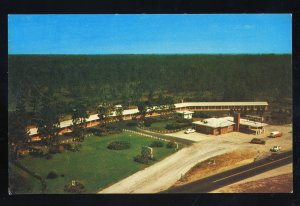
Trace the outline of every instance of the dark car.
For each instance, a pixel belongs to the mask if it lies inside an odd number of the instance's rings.
[[[265,142],[265,141],[258,138],[253,138],[250,142],[250,143],[255,144],[263,144],[264,146]]]

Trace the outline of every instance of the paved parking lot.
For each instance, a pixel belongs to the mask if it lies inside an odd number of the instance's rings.
[[[207,143],[211,143],[213,142],[217,144],[228,144],[239,145],[241,148],[246,147],[257,149],[259,153],[269,153],[270,148],[276,145],[280,145],[282,147],[282,151],[287,151],[292,149],[292,125],[291,124],[287,125],[269,125],[265,127],[265,133],[258,135],[248,134],[237,132],[233,132],[225,134],[214,136],[216,135],[209,135],[197,132],[188,134],[184,134],[184,130],[176,133],[166,134],[167,135],[173,136],[184,139],[192,140],[196,142],[202,142],[203,144]],[[277,130],[283,133],[283,137],[273,138],[269,138],[268,136],[270,132],[276,130]],[[249,142],[254,138],[260,138],[266,141],[265,145],[250,144]]]

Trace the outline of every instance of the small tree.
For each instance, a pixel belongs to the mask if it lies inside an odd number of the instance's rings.
[[[141,102],[143,101],[139,102],[137,106],[138,106],[139,113],[141,116],[141,118],[143,121],[147,113],[147,104],[146,106],[145,102]]]
[[[116,113],[116,118],[120,121],[124,120],[123,119],[123,113],[124,109],[122,107],[118,107],[115,111]]]
[[[167,96],[166,98],[165,96],[166,109],[167,113],[171,113],[171,114],[175,112],[176,111],[175,108],[176,108],[174,104],[174,100],[171,96]]]
[[[103,121],[105,123],[109,120],[110,116],[112,113],[113,109],[112,105],[105,102],[103,103],[102,104],[98,106],[97,112],[98,114],[99,120]]]
[[[155,112],[155,108],[156,109],[154,105],[155,105],[154,99],[153,96],[153,92],[152,90],[149,92],[148,99],[146,102],[147,110],[150,115],[151,115]]]
[[[48,146],[51,146],[57,138],[54,137],[58,135],[58,134],[60,127],[59,114],[57,105],[53,104],[50,99],[48,99],[44,98],[42,101],[42,105],[40,110],[38,113],[37,124],[38,132]]]
[[[10,112],[8,115],[8,123],[9,121],[8,128],[8,142],[9,148],[8,146],[9,152],[9,158],[12,160],[18,157],[18,150],[21,148],[26,146],[28,141],[30,140],[29,134],[29,130],[27,126],[28,122],[27,120],[25,108],[25,104],[23,100],[23,98],[19,97],[21,98],[17,99],[16,106],[16,111],[14,112]]]
[[[89,116],[89,115],[86,110],[87,110],[84,104],[77,104],[72,110],[72,131],[74,135],[74,138],[85,139],[84,138],[84,131],[86,120]]]

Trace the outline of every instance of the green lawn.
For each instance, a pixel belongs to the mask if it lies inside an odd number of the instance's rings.
[[[12,194],[30,194],[34,192],[41,191],[42,189],[42,185],[40,181],[23,170],[12,164],[9,164],[9,168],[10,174],[9,172],[10,180],[9,182]]]
[[[165,130],[165,128],[167,124],[176,123],[176,121],[172,119],[170,120],[160,121],[152,123],[150,127],[153,129],[161,130]]]
[[[73,180],[81,181],[85,185],[87,193],[94,193],[100,189],[105,187],[132,174],[145,167],[145,165],[133,161],[133,157],[140,153],[141,147],[150,145],[153,139],[129,133],[122,132],[124,133],[102,137],[91,136],[86,138],[82,145],[80,152],[75,152],[65,151],[60,154],[55,154],[52,159],[48,160],[44,158],[30,156],[20,160],[19,161],[29,169],[44,177],[52,170],[56,170],[58,174],[64,174],[64,177],[59,177],[55,179],[46,179],[47,189],[47,193],[65,193],[63,190],[65,184]],[[125,140],[131,142],[131,148],[127,150],[122,150],[118,151],[114,150],[110,150],[106,148],[109,143],[116,140]],[[169,149],[165,148],[154,148],[154,156],[158,161],[174,152],[173,149]],[[33,187],[33,193],[40,193],[40,185]],[[39,184],[37,180],[34,184]]]
[[[187,123],[178,123],[177,124],[176,119],[172,119],[168,120],[164,120],[152,123],[150,127],[151,129],[162,130],[168,130],[165,128],[167,124],[173,124],[184,125]],[[186,126],[183,128],[182,129],[186,128]]]

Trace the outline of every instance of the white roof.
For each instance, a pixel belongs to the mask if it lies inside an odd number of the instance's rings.
[[[123,113],[123,115],[130,115],[138,113],[140,111],[137,109],[127,109],[129,110],[124,110]]]
[[[197,121],[192,123],[194,124],[201,125],[213,128],[226,127],[236,124],[232,121],[230,121],[228,117],[224,117],[222,118],[209,118],[202,121]]]
[[[177,113],[186,114],[193,114],[195,112],[191,111],[177,111]]]
[[[30,128],[29,131],[29,135],[33,135],[37,134],[37,128]]]
[[[266,102],[185,102],[183,103],[179,103],[175,104],[175,107],[178,108],[193,106],[265,106],[269,104]],[[136,109],[131,109],[125,110],[123,111],[123,115],[131,115],[139,113],[139,111],[136,107]],[[72,125],[72,120],[68,120],[60,122],[60,128],[64,128]],[[97,120],[99,119],[97,114],[94,114],[89,116],[90,117],[85,120],[88,122],[92,121]],[[37,134],[37,128],[31,128],[29,131],[29,135],[33,135]],[[241,120],[241,124],[245,124],[251,126],[258,126],[255,124],[250,121],[242,123],[242,118]],[[194,113],[192,111],[182,111],[186,114]],[[116,116],[115,112],[113,112],[111,116]],[[159,109],[156,105],[154,108]],[[115,105],[118,106],[120,105]]]
[[[240,125],[244,125],[254,127],[261,127],[268,126],[266,125],[268,124],[259,122],[246,119],[241,118],[240,121]],[[232,117],[228,117],[229,120],[233,122],[234,120],[234,118]]]
[[[194,124],[203,125],[205,126],[214,128],[223,127],[229,126],[235,124],[234,122],[234,118],[232,117],[224,117],[220,118],[211,118],[205,119],[202,121],[197,121],[192,123]],[[257,122],[241,118],[240,121],[240,125],[244,125],[254,127],[263,127],[267,125],[266,123]],[[206,121],[208,123],[203,123]]]
[[[185,102],[183,103],[179,103],[175,104],[176,109],[177,108],[193,106],[266,106],[269,104],[266,102]]]
[[[240,119],[240,123],[241,125],[245,125],[253,127],[261,127],[268,126],[266,125],[268,124],[254,121],[252,121],[245,119]]]

